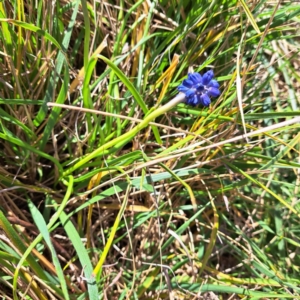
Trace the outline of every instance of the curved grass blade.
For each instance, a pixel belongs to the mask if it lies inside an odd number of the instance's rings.
[[[6,19],[0,18],[0,23],[4,22],[13,24],[36,33],[50,41],[60,50],[63,51],[63,50],[57,40],[45,31],[43,30],[39,27],[35,26],[35,25],[20,21],[12,19]]]
[[[14,289],[15,292],[17,285],[18,274],[23,264],[27,258],[27,257],[31,257],[31,252],[42,239],[43,238],[42,234],[39,234],[35,239],[23,253],[24,253],[17,266],[14,275],[13,283]],[[69,181],[68,188],[66,192],[65,196],[57,211],[55,215],[53,215],[47,227],[48,230],[54,225],[60,216],[60,215],[63,211],[71,194],[73,187],[73,177],[69,175]],[[38,265],[38,269],[36,271],[40,272],[37,274],[42,280],[46,281],[49,280],[45,276],[42,268]],[[52,286],[53,289],[59,294],[62,292],[57,288]]]
[[[49,232],[43,216],[31,200],[28,200],[28,205],[35,223],[41,234],[51,252],[53,264],[54,264],[60,284],[64,298],[64,299],[68,300],[70,299],[69,295],[65,278],[59,261],[54,247],[51,241]]]
[[[43,157],[53,162],[53,163],[58,169],[61,174],[63,170],[61,165],[60,164],[57,159],[56,159],[52,156],[40,151],[24,142],[21,140],[6,134],[0,133],[0,138],[6,140],[11,143],[19,146],[31,152],[35,153],[39,156]]]
[[[62,211],[59,217],[62,224],[66,232],[68,237],[71,241],[75,249],[84,272],[85,279],[87,283],[88,291],[88,295],[87,299],[94,300],[99,300],[99,294],[97,286],[94,278],[92,274],[93,272],[93,268],[88,254],[75,227],[67,215]],[[56,202],[52,199],[52,204],[59,210]]]
[[[112,62],[107,58],[99,54],[100,55],[96,55],[96,57],[101,59],[102,60],[112,69],[122,82],[128,89],[131,93],[138,104],[144,113],[146,114],[148,113],[148,109],[146,105],[141,97],[138,92],[133,85],[121,70]]]

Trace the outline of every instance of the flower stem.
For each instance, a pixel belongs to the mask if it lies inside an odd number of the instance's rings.
[[[117,149],[132,140],[135,135],[144,128],[148,126],[149,123],[159,116],[165,113],[178,104],[185,101],[185,94],[179,93],[176,97],[163,106],[157,109],[148,115],[146,116],[144,120],[129,131],[118,137],[106,143],[87,155],[74,165],[65,171],[62,175],[64,177],[69,175],[79,168],[95,158],[101,156],[108,154],[113,148]]]

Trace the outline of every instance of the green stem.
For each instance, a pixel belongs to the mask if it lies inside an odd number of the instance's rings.
[[[184,101],[186,96],[182,93],[179,93],[178,95],[166,104],[147,115],[143,121],[135,126],[134,128],[120,136],[108,142],[95,150],[82,159],[73,166],[68,169],[63,173],[63,177],[67,176],[94,158],[100,156],[107,154],[107,150],[117,145],[120,146],[126,143],[130,140],[140,131],[147,126],[152,121],[159,116],[163,114],[168,111],[176,105]]]

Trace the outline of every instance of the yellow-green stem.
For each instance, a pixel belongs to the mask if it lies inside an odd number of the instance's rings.
[[[94,158],[106,154],[107,152],[106,150],[120,143],[124,144],[131,139],[140,131],[144,128],[152,121],[159,116],[163,114],[179,103],[183,102],[185,100],[185,96],[183,93],[179,93],[176,97],[163,106],[154,111],[147,116],[145,118],[141,123],[137,124],[134,128],[120,136],[110,141],[93,151],[63,173],[63,177],[67,176]]]

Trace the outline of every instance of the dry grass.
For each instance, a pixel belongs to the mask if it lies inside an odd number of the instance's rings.
[[[148,1],[111,3],[81,2],[76,15],[76,4],[65,1],[59,3],[20,1],[18,7],[6,0],[0,3],[2,33],[0,63],[2,73],[0,77],[0,158],[0,209],[0,257],[1,273],[0,292],[6,299],[21,298],[25,294],[31,299],[198,299],[278,298],[299,297],[298,258],[299,133],[299,68],[297,30],[293,29],[298,22],[297,12],[300,8],[269,3],[247,3],[248,11],[241,1],[205,4],[198,2],[165,3],[161,1],[154,6]],[[222,95],[207,108],[190,108],[182,104],[157,115],[137,131],[139,124],[145,124],[146,117],[159,109],[177,94],[176,88],[189,71],[202,71],[212,67],[221,86]],[[106,56],[110,64],[98,55]]]

